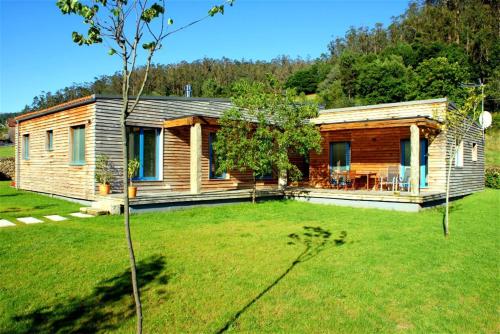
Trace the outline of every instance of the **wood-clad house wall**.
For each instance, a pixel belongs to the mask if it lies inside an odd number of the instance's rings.
[[[92,103],[77,107],[19,122],[18,129],[18,137],[16,141],[16,176],[17,186],[21,189],[53,194],[68,197],[90,200],[94,199],[95,143],[95,105]],[[85,165],[72,165],[70,144],[71,126],[85,125]],[[24,134],[29,134],[29,160],[24,160],[23,155],[23,138]],[[53,131],[53,150],[47,150],[46,141],[48,129]]]
[[[330,159],[330,143],[347,141],[351,143],[351,170],[358,171],[372,171],[383,174],[389,166],[400,166],[401,156],[401,140],[408,140],[410,136],[410,131],[408,127],[393,128],[328,131],[322,132],[322,152],[318,154],[312,151],[310,155],[310,164],[309,185],[316,187],[329,187]],[[464,140],[464,167],[452,167],[452,176],[450,186],[450,193],[452,197],[465,195],[484,189],[484,143],[480,128],[475,125]],[[450,154],[452,142],[445,131],[435,134],[430,133],[421,129],[421,138],[428,138],[428,186],[426,190],[444,192],[446,188],[446,156]],[[477,161],[472,161],[472,143],[478,144]]]
[[[197,102],[189,108],[191,102],[185,101],[153,100],[143,100],[138,105],[135,111],[128,117],[127,125],[132,126],[149,127],[162,129],[162,180],[156,181],[136,182],[140,190],[147,191],[154,188],[155,191],[190,191],[190,126],[163,129],[164,120],[201,113],[208,116],[215,116],[220,115],[214,112],[210,115],[212,109],[218,111],[228,108],[228,103]],[[119,126],[120,100],[103,98],[96,101],[96,154],[107,154],[116,170],[116,177],[112,185],[112,192],[122,192],[121,171],[122,161],[120,145],[121,139]],[[209,150],[208,137],[210,132],[216,131],[217,127],[202,125],[202,191],[234,189],[251,187],[251,175],[247,173],[230,172],[227,179],[209,179]],[[277,180],[269,181],[258,181],[259,186],[271,184],[276,184]]]
[[[485,160],[484,149],[484,139],[482,131],[478,124],[476,122],[466,134],[463,141],[463,166],[459,167],[452,164],[451,180],[450,185],[450,196],[454,197],[467,195],[484,189],[485,180],[484,179]],[[453,147],[452,146],[453,141],[451,137],[443,133],[443,137],[447,137],[447,152],[446,157],[449,157],[452,152]],[[472,156],[472,149],[473,143],[477,144],[478,151],[477,154],[477,161],[473,161]],[[444,159],[445,155],[441,154],[445,166],[442,170],[446,171],[446,159]]]

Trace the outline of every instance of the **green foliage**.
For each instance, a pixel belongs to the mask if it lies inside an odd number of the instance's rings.
[[[425,60],[415,69],[409,83],[409,88],[407,98],[411,100],[416,99],[424,99],[446,97],[459,104],[463,101],[467,94],[466,89],[462,87],[462,84],[468,81],[467,72],[457,63],[450,63],[446,57],[438,57]]]
[[[137,172],[139,171],[140,165],[140,161],[136,158],[134,159],[130,159],[128,163],[127,173],[130,181],[130,184],[132,184],[132,180],[135,175],[136,177]]]
[[[295,88],[298,93],[311,94],[317,92],[318,84],[324,80],[329,72],[331,66],[327,63],[318,61],[309,67],[304,69],[299,70],[295,72],[290,76],[288,78],[285,84],[285,88]]]
[[[202,94],[202,96],[207,97],[222,97],[226,95],[224,91],[224,87],[218,82],[213,78],[209,78],[203,82],[201,90]]]
[[[97,182],[103,185],[111,183],[114,177],[112,167],[110,163],[109,158],[107,155],[102,154],[97,156],[95,168],[95,177]]]
[[[291,152],[305,157],[312,150],[320,151],[320,135],[316,127],[308,121],[318,115],[318,107],[313,103],[297,102],[297,93],[293,90],[283,91],[282,86],[273,78],[269,78],[266,84],[243,80],[237,83],[233,89],[235,96],[233,100],[235,107],[224,113],[219,121],[220,126],[214,146],[219,163],[220,171],[228,170],[251,171],[255,177],[262,177],[273,172],[275,176],[280,172],[288,172],[288,176],[293,180],[300,178],[302,172],[288,159]]]
[[[356,80],[356,92],[367,104],[374,104],[388,102],[395,102],[404,100],[407,94],[408,76],[408,71],[403,62],[402,58],[398,56],[391,56],[387,58],[377,58],[371,62],[360,64],[358,68],[359,75]]]
[[[500,189],[500,167],[487,167],[485,171],[485,186],[489,188],[496,189]]]

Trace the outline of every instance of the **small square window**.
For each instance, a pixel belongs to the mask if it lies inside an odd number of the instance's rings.
[[[22,155],[24,160],[29,160],[29,138],[30,140],[29,134],[24,134],[23,137],[22,146],[23,150],[22,151]]]
[[[46,132],[46,150],[48,151],[52,151],[53,149],[53,130],[49,130],[47,131]]]
[[[478,147],[477,143],[472,143],[472,161],[476,162],[478,158]]]

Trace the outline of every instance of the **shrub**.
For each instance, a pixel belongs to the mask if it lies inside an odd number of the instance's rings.
[[[9,180],[14,179],[15,169],[15,159],[13,158],[0,158],[0,180]]]
[[[485,186],[491,188],[496,189],[500,189],[500,168],[498,167],[488,167],[490,168],[486,168],[485,175]]]

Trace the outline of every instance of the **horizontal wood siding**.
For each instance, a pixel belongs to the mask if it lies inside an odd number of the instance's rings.
[[[167,188],[173,191],[190,191],[190,129],[187,125],[186,127],[181,127],[169,129],[164,129],[164,169],[164,178]]]
[[[320,113],[319,117],[312,120],[314,124],[352,122],[372,120],[386,120],[402,118],[419,117],[427,117],[437,119],[441,119],[446,111],[448,102],[440,102],[436,103],[432,103],[414,104],[397,106],[363,107],[325,110]]]
[[[90,200],[94,199],[95,145],[95,104],[88,104],[83,106],[71,108],[63,111],[19,122],[19,138],[16,142],[16,153],[18,161],[17,180],[19,189],[23,189],[75,198]],[[71,126],[85,125],[85,164],[81,166],[71,166],[71,153],[70,144]],[[29,133],[29,160],[23,159],[22,136]],[[47,130],[53,130],[53,151],[46,150],[46,142]]]
[[[450,187],[450,197],[462,196],[470,194],[484,189],[484,171],[485,167],[484,162],[484,140],[482,131],[478,125],[474,125],[466,134],[464,138],[463,163],[463,167],[452,167]],[[447,157],[451,156],[453,139],[448,134],[447,139]],[[478,144],[478,154],[477,161],[472,161],[472,144],[474,143]],[[445,165],[443,169],[446,170],[446,162],[443,158]]]

